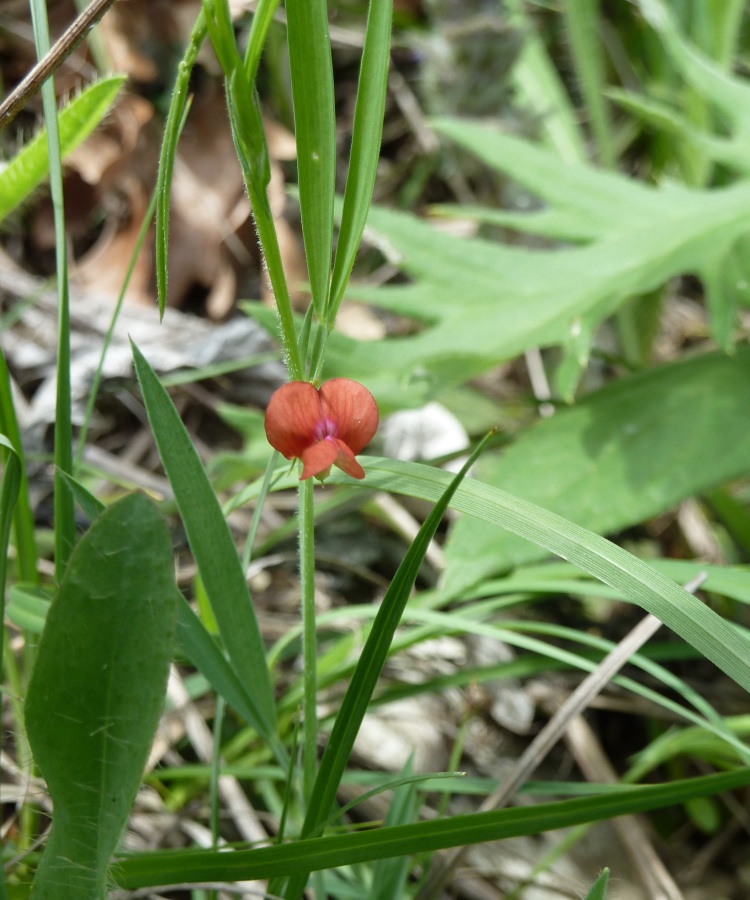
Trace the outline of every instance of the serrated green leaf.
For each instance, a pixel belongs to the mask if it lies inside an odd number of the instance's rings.
[[[528,250],[479,239],[463,239],[441,232],[413,216],[373,207],[367,224],[390,259],[412,280],[412,284],[375,289],[357,288],[356,297],[417,320],[423,325],[416,335],[361,343],[334,333],[329,342],[327,376],[344,376],[365,381],[380,403],[393,406],[418,405],[441,390],[464,381],[532,347],[564,343],[579,316],[590,315],[600,322],[629,297],[653,290],[679,273],[699,271],[702,263],[722,255],[747,229],[747,210],[750,206],[750,184],[743,183],[731,188],[712,191],[689,191],[672,187],[656,191],[661,210],[657,216],[647,209],[642,219],[587,246],[549,250]]]

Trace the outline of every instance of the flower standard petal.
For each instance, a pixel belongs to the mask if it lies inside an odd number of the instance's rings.
[[[315,387],[308,382],[294,381],[284,385],[273,394],[267,408],[265,419],[265,427],[267,438],[272,447],[280,452],[288,459],[302,456],[303,452],[317,442],[316,431],[322,418],[320,395]]]
[[[324,478],[331,466],[336,462],[339,455],[339,449],[336,442],[329,437],[308,447],[302,452],[301,457],[303,464],[303,471],[299,480],[303,480],[325,473]]]
[[[379,415],[377,405],[371,393],[362,385],[355,381],[344,378],[337,378],[324,383],[320,389],[320,397],[323,415],[334,423],[336,427],[335,435],[356,456],[369,442],[377,431]]]

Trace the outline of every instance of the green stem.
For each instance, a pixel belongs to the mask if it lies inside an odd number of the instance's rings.
[[[29,489],[24,455],[20,431],[12,397],[10,377],[4,354],[0,348],[0,431],[6,435],[14,446],[19,459],[21,471],[21,481],[14,513],[14,532],[17,557],[17,571],[19,580],[33,584],[39,584],[39,576],[37,570],[37,554],[34,529],[34,520],[29,497]]]
[[[62,474],[73,472],[71,388],[70,377],[70,315],[61,154],[54,82],[51,78],[41,88],[45,122],[47,127],[51,196],[53,208],[56,240],[56,263],[58,294],[57,384],[54,447],[55,474],[54,479],[54,513],[55,575],[57,583],[61,581],[75,542],[75,525],[73,496]],[[40,59],[49,52],[50,43],[46,4],[36,0],[31,5],[32,21],[37,53]]]
[[[314,514],[313,483],[311,478],[299,483],[300,548],[299,548],[302,601],[303,653],[304,668],[303,689],[303,791],[306,801],[310,798],[317,773],[317,653],[315,604]]]

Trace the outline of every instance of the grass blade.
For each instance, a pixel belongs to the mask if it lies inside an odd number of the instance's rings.
[[[168,394],[137,347],[133,345],[134,361],[149,419],[164,468],[170,481],[195,560],[232,665],[241,683],[253,692],[255,714],[252,724],[266,740],[272,740],[276,729],[275,704],[263,643],[238,555],[219,503],[183,423]]]
[[[160,317],[164,317],[167,297],[169,234],[169,223],[171,188],[177,145],[188,106],[188,89],[192,70],[207,33],[207,26],[204,13],[201,11],[192,30],[187,48],[178,69],[178,74],[169,108],[160,154],[156,190],[155,263]]]
[[[179,851],[143,854],[121,859],[112,876],[120,887],[130,889],[185,882],[247,880],[335,867],[423,852],[542,832],[675,805],[696,797],[737,789],[750,784],[750,769],[741,769],[733,772],[607,792],[603,795],[418,823],[377,829],[366,832],[315,838],[280,846],[228,852],[198,851]]]
[[[5,601],[9,541],[14,508],[20,493],[22,472],[20,457],[12,444],[5,435],[0,434],[0,446],[5,447],[7,452],[3,454],[4,458],[4,470],[0,492],[0,671],[2,671],[2,657],[4,645]]]
[[[352,269],[362,236],[375,182],[381,142],[387,87],[392,13],[392,0],[371,0],[368,14],[352,132],[351,152],[332,279],[327,328],[332,329]]]
[[[332,253],[336,150],[333,78],[330,42],[328,32],[327,7],[325,0],[287,0],[286,7],[289,53],[297,151],[300,209],[307,263],[314,308],[319,319],[324,322],[326,318]]]
[[[0,432],[6,435],[20,460],[21,482],[14,514],[15,542],[17,555],[18,579],[28,583],[38,583],[39,579],[37,568],[37,555],[33,515],[29,495],[26,468],[19,426],[14,405],[11,387],[11,379],[4,353],[0,347]]]
[[[54,481],[54,511],[55,575],[57,582],[61,581],[76,539],[73,499],[60,473],[71,473],[73,465],[72,434],[72,404],[70,374],[70,313],[60,137],[55,96],[54,78],[42,84],[42,95],[48,147],[51,196],[54,216],[58,305],[57,383],[54,444],[54,458],[56,469]],[[50,44],[46,5],[45,0],[32,0],[31,8],[36,50],[40,59],[49,52]]]

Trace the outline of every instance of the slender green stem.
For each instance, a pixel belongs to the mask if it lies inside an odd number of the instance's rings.
[[[592,131],[598,150],[599,162],[607,168],[613,168],[616,162],[616,155],[609,112],[604,92],[604,67],[601,49],[601,42],[597,33],[599,8],[599,0],[567,0],[563,7],[567,31],[572,51],[573,61]]]
[[[75,542],[75,526],[73,497],[62,473],[73,474],[71,382],[70,384],[70,314],[61,155],[54,82],[51,78],[41,87],[49,151],[50,187],[53,208],[56,239],[56,261],[58,300],[57,388],[54,445],[55,476],[54,481],[54,518],[55,574],[57,582],[61,581]],[[34,0],[31,5],[32,19],[37,54],[41,58],[50,51],[50,43],[46,4],[41,0]]]
[[[157,191],[153,192],[147,211],[141,226],[125,277],[122,284],[108,330],[105,336],[98,366],[94,374],[88,396],[84,418],[78,437],[78,442],[75,458],[75,473],[77,473],[82,463],[88,427],[93,413],[101,382],[105,359],[111,343],[127,290],[144,242],[153,218],[157,200]]]
[[[220,806],[219,783],[221,765],[222,733],[226,704],[224,698],[218,693],[215,700],[215,713],[213,723],[212,755],[211,759],[209,791],[210,799],[210,822],[212,845],[214,849],[218,848],[220,840]],[[211,891],[208,895],[209,900],[218,900],[218,891]]]
[[[299,550],[302,603],[304,680],[303,709],[303,788],[305,799],[309,801],[317,771],[317,653],[315,604],[314,514],[313,483],[311,478],[299,483],[300,546]]]
[[[12,397],[10,375],[4,354],[0,348],[0,431],[7,436],[13,445],[20,461],[21,477],[19,492],[15,505],[14,516],[14,532],[19,580],[37,585],[40,579],[37,570],[37,554],[34,529],[34,522],[29,495],[25,461],[19,426]]]

